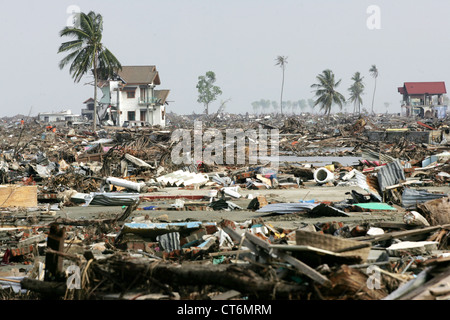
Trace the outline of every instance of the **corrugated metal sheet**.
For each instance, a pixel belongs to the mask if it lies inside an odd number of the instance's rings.
[[[405,181],[406,179],[403,167],[401,165],[399,160],[389,163],[382,167],[380,169],[378,173],[378,181],[381,191],[385,191],[387,187],[398,184],[401,181]]]
[[[345,216],[349,216],[347,213],[337,208],[326,205],[326,204],[321,203],[311,209],[308,215],[313,217],[322,216],[336,216],[340,217]]]
[[[180,244],[180,234],[177,232],[171,232],[173,233],[168,233],[161,235],[156,238],[160,245],[163,250],[167,252],[171,252],[175,250],[179,250],[181,249]]]
[[[200,184],[198,185],[204,184],[208,182],[210,178],[207,174],[189,172],[187,171],[179,170],[156,178],[156,181],[169,186],[186,186],[194,184]]]
[[[255,212],[264,213],[268,213],[285,214],[306,211],[308,211],[312,209],[318,205],[319,204],[311,203],[275,203],[273,204],[269,204],[258,210]]]
[[[378,179],[377,181],[375,177],[363,174],[362,172],[356,170],[355,175],[357,182],[358,186],[362,189],[370,193],[376,197],[379,201],[383,201],[378,191],[378,186],[374,182],[378,183]]]
[[[375,161],[380,161],[384,163],[395,161],[396,159],[388,155],[387,155],[370,150],[366,149],[365,149],[363,150],[362,151],[362,158],[366,160]]]
[[[217,224],[214,222],[209,222],[194,221],[190,222],[183,222],[161,223],[125,223],[122,228],[120,234],[131,233],[135,234],[140,235],[147,238],[156,239],[157,236],[168,233],[174,232],[178,232],[182,234],[186,232],[189,233],[203,227],[211,226],[215,226]]]
[[[408,188],[404,188],[404,190],[402,196],[402,206],[406,208],[410,208],[415,207],[418,203],[422,203],[427,201],[441,198],[449,196],[446,194],[439,194],[431,193],[425,190],[416,190]]]
[[[126,206],[130,205],[139,200],[140,194],[138,193],[91,193],[87,198],[86,205],[92,205],[115,206]]]

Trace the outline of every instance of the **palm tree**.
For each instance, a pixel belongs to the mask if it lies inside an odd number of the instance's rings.
[[[75,82],[79,82],[83,76],[92,70],[94,78],[94,106],[93,127],[95,132],[97,125],[97,92],[98,80],[102,79],[106,80],[116,72],[121,69],[121,65],[117,58],[102,44],[103,18],[100,14],[90,11],[88,14],[80,13],[78,27],[66,27],[60,31],[60,37],[68,36],[73,38],[73,40],[62,43],[59,48],[58,53],[66,52],[70,53],[60,61],[59,66],[62,69],[71,62],[70,71]]]
[[[369,71],[371,75],[375,80],[374,90],[372,102],[372,115],[374,112],[374,100],[376,88],[376,82],[378,75],[378,70],[376,66],[377,65],[372,65]]]
[[[282,69],[282,78],[281,95],[280,100],[281,114],[283,114],[283,95],[284,83],[285,67],[287,63],[287,57],[283,56],[278,56],[276,59],[276,65],[279,65]]]
[[[320,109],[325,111],[325,115],[329,116],[332,104],[337,104],[342,110],[342,107],[345,102],[345,97],[340,93],[335,90],[340,84],[341,80],[336,82],[334,73],[331,70],[327,69],[320,74],[316,77],[319,83],[311,85],[311,88],[315,88],[315,95],[317,99],[314,103],[314,107],[320,104]]]
[[[361,77],[360,72],[355,72],[355,73],[351,79],[353,83],[348,90],[350,93],[349,103],[351,101],[354,105],[354,113],[355,113],[357,109],[359,114],[360,112],[361,106],[363,102],[361,96],[363,94],[364,88],[363,77]],[[358,106],[358,108],[355,107]]]

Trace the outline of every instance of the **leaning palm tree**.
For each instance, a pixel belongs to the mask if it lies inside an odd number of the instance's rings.
[[[281,114],[283,114],[283,97],[284,83],[285,67],[287,63],[287,57],[283,56],[278,56],[276,59],[276,65],[280,66],[282,69],[282,78],[281,95],[280,100]]]
[[[362,81],[364,77],[361,77],[360,72],[355,72],[355,73],[351,79],[353,83],[348,90],[350,92],[350,96],[349,101],[350,102],[354,104],[354,113],[355,113],[357,109],[359,114],[360,112],[361,106],[363,102],[362,99],[361,95],[363,94],[364,88],[364,84]]]
[[[66,27],[60,31],[60,36],[72,37],[73,40],[62,43],[59,48],[58,53],[66,52],[70,53],[60,61],[59,66],[61,70],[70,63],[70,72],[75,82],[79,82],[83,76],[92,70],[94,78],[94,105],[93,128],[96,132],[97,122],[97,92],[98,80],[102,79],[106,80],[116,72],[121,69],[121,65],[117,58],[102,44],[103,16],[92,11],[87,14],[80,13],[78,25],[73,27]]]
[[[372,102],[372,115],[374,112],[374,102],[376,87],[376,82],[378,75],[378,70],[376,66],[377,65],[372,65],[369,71],[371,75],[375,80],[374,90]]]
[[[341,84],[341,80],[335,81],[335,75],[331,70],[327,69],[320,74],[316,78],[318,81],[318,83],[311,85],[311,88],[315,88],[315,95],[317,99],[314,103],[314,107],[320,104],[320,109],[324,111],[325,115],[328,117],[331,111],[331,106],[336,103],[342,110],[342,107],[345,102],[345,97],[335,89]]]

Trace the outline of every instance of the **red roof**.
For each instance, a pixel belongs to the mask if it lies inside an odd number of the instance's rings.
[[[415,95],[420,95],[427,94],[432,95],[441,94],[445,94],[446,92],[445,82],[405,82],[403,87],[398,87],[398,92],[402,94]]]

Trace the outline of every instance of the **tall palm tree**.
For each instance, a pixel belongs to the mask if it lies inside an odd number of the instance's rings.
[[[59,48],[58,53],[66,52],[70,53],[60,61],[59,66],[62,69],[71,62],[70,71],[75,82],[79,82],[83,76],[92,70],[94,78],[94,105],[93,128],[95,132],[97,125],[97,92],[98,80],[102,79],[106,80],[116,72],[121,69],[121,65],[117,58],[102,44],[103,18],[100,14],[90,11],[88,14],[80,13],[79,20],[79,26],[75,27],[66,27],[60,31],[60,37],[71,37],[73,40],[62,43]]]
[[[354,105],[354,113],[355,113],[357,109],[359,114],[360,112],[361,106],[363,102],[362,99],[361,95],[363,94],[364,88],[365,87],[363,82],[362,81],[364,77],[361,77],[360,72],[355,72],[355,73],[351,79],[353,83],[348,90],[350,94],[349,102],[352,102]],[[358,106],[358,108],[355,107]]]
[[[374,90],[373,94],[372,105],[372,115],[374,112],[374,102],[376,87],[376,82],[378,75],[378,70],[376,66],[377,65],[372,65],[369,71],[371,75],[375,80]]]
[[[335,81],[335,75],[331,70],[327,69],[320,74],[316,78],[318,81],[318,83],[311,85],[311,88],[315,88],[315,95],[317,99],[314,103],[314,107],[320,104],[320,109],[325,111],[325,115],[329,115],[331,111],[331,106],[336,103],[342,110],[342,107],[345,102],[345,97],[335,89],[341,84],[341,80]]]
[[[276,65],[280,66],[282,70],[282,78],[281,95],[280,100],[281,114],[283,114],[283,99],[284,81],[285,71],[285,67],[287,63],[287,57],[283,56],[278,56],[276,59]]]

